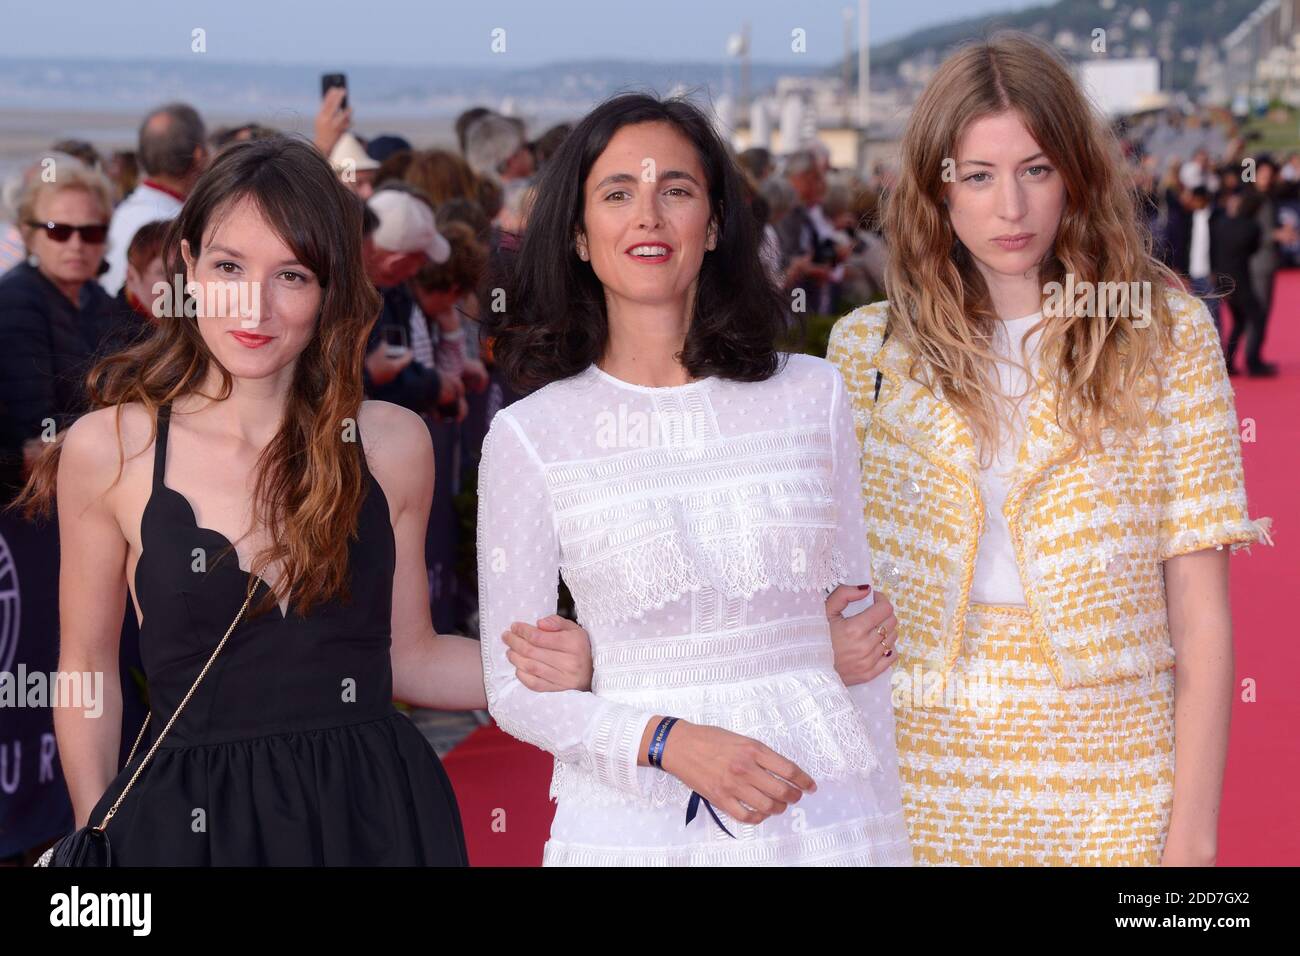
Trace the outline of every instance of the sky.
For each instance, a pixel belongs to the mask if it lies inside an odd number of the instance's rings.
[[[750,21],[753,59],[778,64],[833,61],[843,51],[843,9],[857,9],[856,0],[546,0],[162,0],[59,0],[51,3],[4,0],[0,57],[56,57],[77,59],[180,58],[191,55],[193,30],[203,30],[207,56],[214,60],[294,64],[485,65],[494,60],[518,68],[571,59],[713,60],[725,55],[727,36]],[[868,16],[873,44],[896,39],[916,29],[958,19],[1043,5],[1043,0],[873,0]],[[791,30],[805,30],[807,54],[791,52]],[[499,28],[497,46],[504,40],[504,52],[492,52],[493,31]]]

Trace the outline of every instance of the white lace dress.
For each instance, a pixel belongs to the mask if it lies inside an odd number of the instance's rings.
[[[840,372],[822,359],[792,354],[782,371],[762,383],[741,383],[715,378],[659,389],[624,382],[595,367],[547,386],[496,414],[485,441],[480,472],[478,538],[482,652],[489,711],[503,730],[556,755],[550,796],[558,802],[543,865],[908,865],[912,857],[901,806],[888,673],[848,690],[835,672],[824,600],[835,584],[871,582],[860,488],[860,453]],[[665,770],[637,765],[643,730],[655,713],[713,725],[758,739],[805,769],[819,786],[784,813],[750,826],[714,807],[734,839],[721,830],[702,806],[690,826],[684,823],[691,790]],[[557,610],[557,576],[562,575],[593,645],[593,690],[536,693],[519,682],[500,636],[513,621],[533,622]]]

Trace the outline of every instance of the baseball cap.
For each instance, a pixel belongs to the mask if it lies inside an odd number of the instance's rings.
[[[369,156],[359,140],[350,132],[345,132],[340,138],[331,152],[329,160],[336,172],[342,172],[348,169],[355,171],[373,170],[379,168],[380,163]]]
[[[437,229],[433,212],[423,201],[408,193],[396,190],[381,189],[366,201],[379,220],[379,225],[371,237],[376,247],[390,251],[402,253],[424,252],[433,263],[445,263],[450,255],[450,245]]]

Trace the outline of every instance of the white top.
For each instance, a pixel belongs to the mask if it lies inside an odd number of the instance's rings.
[[[130,244],[139,228],[152,221],[174,219],[181,211],[184,203],[167,193],[141,182],[114,210],[111,218],[105,257],[110,267],[99,279],[100,284],[110,295],[116,295],[121,289],[126,279],[127,267],[126,255]]]
[[[1003,430],[997,456],[990,466],[981,470],[980,486],[985,505],[985,527],[979,539],[970,599],[973,603],[1025,605],[1025,599],[1008,523],[1003,510],[1008,491],[1008,474],[1014,465],[1024,434],[1025,416],[1028,410],[1030,381],[1018,365],[1021,361],[1021,344],[1029,328],[1040,320],[1041,313],[1037,312],[1021,318],[1004,320],[995,327],[994,350],[1004,356],[1013,357],[1016,364],[1009,360],[999,361],[997,367],[1002,394],[1009,398],[1013,427],[1010,432]],[[1042,334],[1040,329],[1029,338],[1030,361],[1037,359],[1037,347]]]
[[[838,369],[818,357],[791,354],[783,371],[760,383],[710,378],[661,389],[621,381],[593,365],[497,412],[485,441],[480,472],[478,542],[482,654],[489,709],[503,730],[556,755],[551,795],[559,801],[544,859],[545,865],[614,863],[690,865],[911,862],[901,806],[888,673],[847,690],[834,669],[824,600],[833,585],[870,583],[858,445],[848,398]],[[684,824],[690,789],[665,771],[636,765],[643,731],[655,713],[713,725],[760,740],[799,765],[818,782],[818,791],[757,826],[742,824],[715,807],[734,840],[721,831],[701,805],[694,823]],[[557,610],[557,574],[562,574],[593,645],[593,690],[536,693],[519,682],[500,635],[516,620],[531,624]],[[849,615],[869,605],[870,599],[849,606]]]

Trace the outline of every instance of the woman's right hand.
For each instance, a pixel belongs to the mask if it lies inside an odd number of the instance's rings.
[[[816,785],[812,778],[794,763],[756,740],[716,727],[677,720],[665,741],[661,763],[663,770],[674,775],[720,810],[742,823],[755,824],[783,812],[806,792],[815,792]],[[647,727],[646,742],[651,738],[661,718],[655,717]]]
[[[896,660],[894,654],[898,633],[898,623],[891,604],[881,592],[874,592],[874,604],[847,618],[843,613],[849,605],[871,593],[871,586],[838,585],[829,595],[825,605],[830,629],[835,669],[846,686],[867,683],[889,669]]]
[[[341,137],[350,127],[351,108],[343,109],[342,102],[347,94],[346,88],[334,87],[326,91],[314,122],[314,143],[324,156],[328,157]]]

